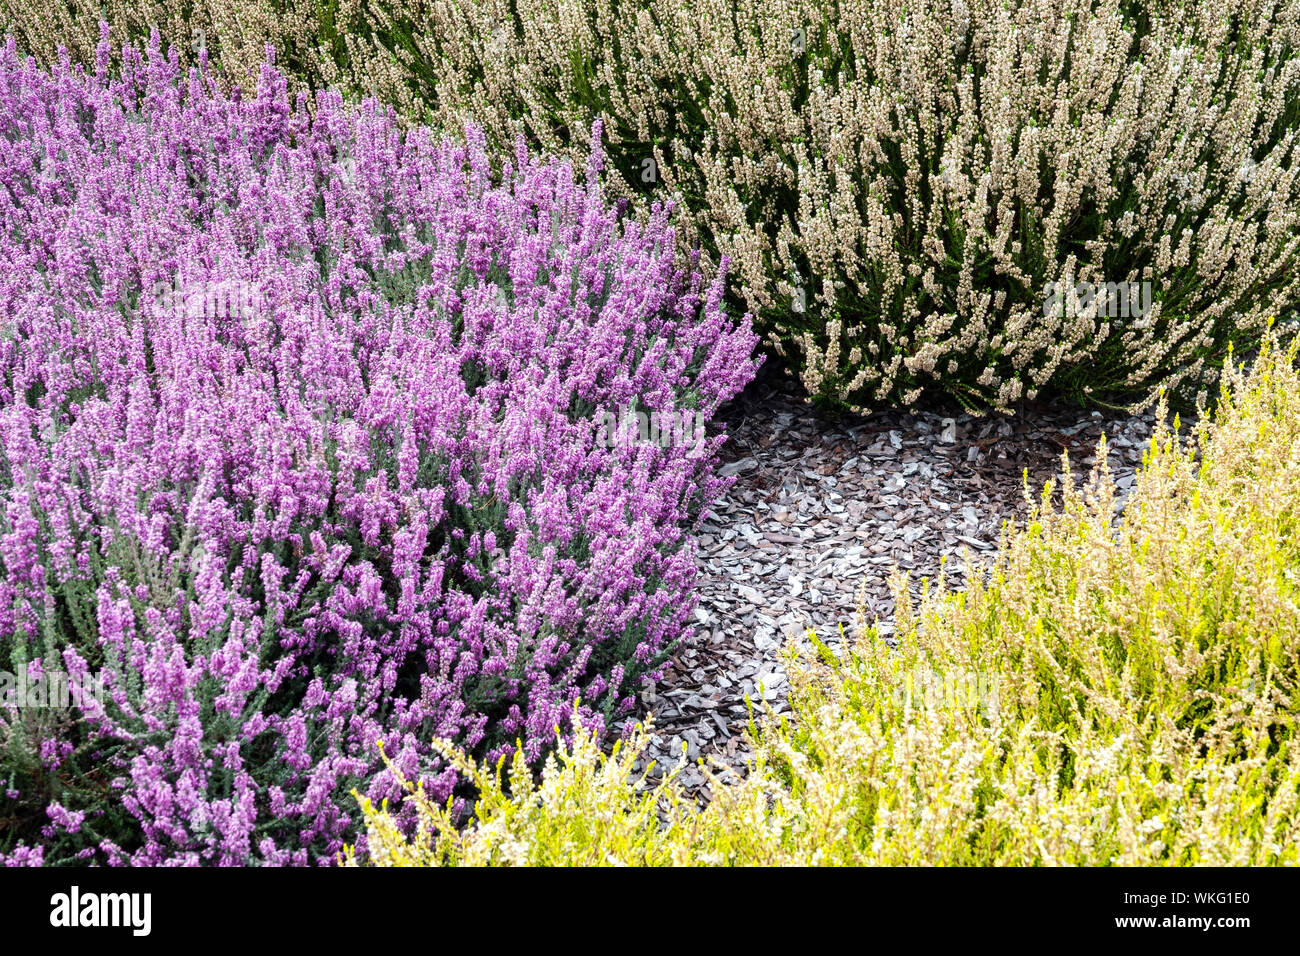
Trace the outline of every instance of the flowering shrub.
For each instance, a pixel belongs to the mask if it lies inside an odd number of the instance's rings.
[[[50,67],[66,56],[74,63],[92,63],[99,54],[102,22],[110,23],[114,42],[125,44],[109,51],[110,68],[120,67],[120,52],[130,44],[147,45],[156,30],[166,51],[173,49],[184,67],[204,62],[212,68],[209,79],[226,89],[237,83],[248,89],[256,88],[268,45],[275,47],[277,68],[285,74],[291,93],[345,87],[354,92],[377,92],[379,85],[349,67],[349,49],[357,49],[366,65],[374,60],[369,19],[379,11],[367,0],[322,6],[314,0],[188,0],[183,5],[163,0],[0,0],[0,35],[14,35],[21,49]]]
[[[1300,386],[1295,345],[1281,352],[1267,344],[1250,374],[1229,367],[1217,411],[1186,445],[1163,427],[1156,433],[1124,515],[1113,521],[1114,485],[1103,471],[1080,489],[1063,476],[1059,508],[1050,483],[1024,529],[1007,533],[988,576],[961,593],[927,587],[915,609],[903,580],[897,580],[899,646],[892,649],[870,628],[840,657],[819,643],[820,653],[791,657],[792,719],[768,715],[757,735],[755,765],[740,785],[714,781],[712,802],[700,812],[670,782],[641,790],[632,767],[647,745],[644,732],[608,757],[584,734],[548,761],[540,783],[518,762],[503,781],[486,765],[460,759],[483,792],[472,825],[458,829],[433,799],[420,795],[422,826],[413,841],[397,831],[385,808],[365,799],[370,853],[350,857],[380,864],[958,864],[1293,865],[1300,861],[1300,518]]]
[[[617,408],[638,407],[666,420],[706,420],[753,375],[755,335],[723,314],[721,278],[707,287],[676,269],[667,209],[657,208],[645,224],[621,222],[597,188],[598,146],[583,184],[569,165],[518,154],[494,179],[477,128],[441,146],[424,127],[402,133],[387,110],[346,108],[334,93],[289,103],[284,76],[265,63],[256,95],[223,94],[203,71],[184,72],[158,49],[124,51],[112,76],[106,39],[91,74],[67,63],[45,73],[8,44],[0,55],[0,607],[0,666],[29,681],[102,679],[102,703],[37,708],[0,693],[0,861],[27,862],[297,864],[332,860],[359,820],[353,788],[378,800],[401,792],[374,749],[382,738],[397,770],[446,799],[458,776],[428,745],[438,735],[493,760],[521,741],[523,760],[536,761],[571,717],[598,731],[628,712],[637,683],[687,630],[694,570],[687,532],[725,486],[712,469],[720,435],[648,442],[598,431]]]
[[[1004,407],[1051,384],[1070,393],[1152,398],[1160,384],[1192,396],[1214,382],[1229,337],[1243,344],[1259,333],[1267,316],[1300,303],[1296,265],[1300,170],[1293,151],[1300,122],[1300,2],[1249,1],[1228,18],[1215,0],[925,0],[781,0],[684,0],[650,4],[635,0],[435,2],[401,0],[388,33],[375,27],[393,59],[376,61],[368,76],[402,78],[412,104],[448,121],[473,114],[502,140],[522,130],[545,149],[583,151],[581,131],[596,117],[605,118],[625,195],[681,195],[693,233],[709,254],[730,257],[740,291],[772,350],[795,361],[809,392],[852,404],[916,400],[925,390],[943,390],[972,405]],[[1126,287],[1151,283],[1148,312],[1051,301],[1050,284]]]
[[[591,122],[603,118],[611,143],[610,189],[645,208],[658,196],[681,196],[684,245],[702,244],[707,263],[729,256],[738,289],[772,350],[796,363],[810,392],[855,405],[917,399],[925,390],[943,390],[970,404],[1004,407],[1049,385],[1073,394],[1151,399],[1160,384],[1192,395],[1213,385],[1229,338],[1246,345],[1271,314],[1292,310],[1298,301],[1296,132],[1300,123],[1300,2],[1252,0],[1226,11],[1214,0],[646,0],[361,0],[318,15],[314,3],[276,4],[207,0],[193,6],[225,64],[243,76],[263,38],[273,37],[309,85],[339,81],[453,129],[472,116],[501,145],[523,131],[535,145],[583,160]],[[48,57],[70,29],[86,51],[101,4],[74,0],[45,17],[10,17]],[[104,9],[124,31],[167,16],[113,0]],[[1049,292],[1082,286],[1118,289],[1101,308]],[[193,51],[192,32],[173,22],[167,38]],[[1143,290],[1144,309],[1130,309],[1121,297],[1131,286]]]

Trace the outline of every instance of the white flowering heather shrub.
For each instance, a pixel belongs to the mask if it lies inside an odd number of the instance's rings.
[[[704,425],[753,376],[755,335],[725,312],[721,277],[709,285],[680,269],[664,210],[643,224],[619,218],[589,170],[519,152],[494,175],[477,128],[456,144],[417,125],[405,131],[371,101],[358,110],[323,92],[311,113],[268,62],[253,93],[226,95],[154,48],[126,51],[115,74],[106,40],[90,70],[68,64],[49,71],[0,48],[0,479],[0,863],[229,864],[327,862],[360,832],[354,788],[376,799],[402,794],[373,745],[384,738],[396,769],[448,797],[460,778],[429,745],[439,735],[491,760],[518,749],[535,765],[573,715],[587,728],[609,727],[630,714],[639,684],[691,630],[695,569],[690,532],[729,482],[714,472],[720,436]],[[659,435],[607,428],[605,422],[623,408],[655,413]],[[52,701],[47,688],[87,679],[103,684],[98,698]]]
[[[1245,0],[1228,8],[1212,0],[352,0],[323,11],[314,4],[202,0],[189,27],[159,9],[112,0],[104,9],[119,31],[138,34],[153,22],[187,56],[197,56],[193,31],[211,29],[206,48],[238,76],[249,76],[264,41],[276,42],[282,61],[309,87],[335,82],[456,131],[472,118],[507,152],[521,132],[536,146],[584,158],[593,119],[605,120],[611,192],[634,199],[644,216],[652,199],[676,197],[682,244],[703,246],[705,266],[730,258],[735,293],[756,316],[769,348],[796,365],[809,392],[852,405],[914,400],[926,391],[944,391],[971,405],[1004,407],[1049,385],[1070,395],[1150,400],[1160,384],[1190,397],[1213,384],[1229,337],[1250,346],[1267,317],[1297,304],[1297,166],[1293,156],[1300,117],[1300,0]],[[51,60],[66,29],[88,58],[100,3],[1,0],[0,27],[18,30],[28,46]]]
[[[385,34],[410,82],[412,102],[450,123],[473,114],[504,142],[521,130],[545,148],[582,150],[592,117],[603,116],[625,192],[641,197],[679,195],[685,221],[710,255],[730,257],[740,291],[776,352],[796,355],[809,391],[858,405],[943,389],[974,403],[1004,406],[1051,383],[1070,392],[1150,397],[1158,383],[1195,392],[1213,382],[1228,337],[1252,340],[1267,315],[1297,302],[1297,166],[1293,156],[1300,113],[1300,2],[1264,0],[1225,7],[1213,1],[1128,3],[1105,0],[855,0],[836,3],[757,0],[404,2],[392,4],[393,28]],[[1067,288],[1148,283],[1146,314],[1114,297],[1100,309],[1066,300],[1046,309],[1051,282]]]
[[[632,768],[648,742],[642,734],[608,756],[587,736],[558,751],[537,783],[521,761],[502,779],[488,766],[457,758],[482,791],[473,823],[461,829],[432,799],[420,798],[423,827],[413,841],[400,834],[382,806],[366,800],[370,862],[382,864],[626,864],[1293,865],[1300,861],[1300,387],[1295,345],[1277,352],[1268,342],[1250,374],[1228,367],[1218,408],[1187,443],[1160,427],[1123,515],[1114,520],[1114,485],[1104,470],[1078,488],[1064,469],[1059,494],[1049,483],[1024,528],[1007,533],[986,578],[976,574],[964,593],[927,587],[914,607],[903,579],[896,579],[899,645],[893,649],[870,627],[839,657],[821,644],[819,654],[790,656],[792,717],[768,713],[756,735],[756,761],[743,784],[713,783],[714,800],[701,812],[670,783],[649,791]]]

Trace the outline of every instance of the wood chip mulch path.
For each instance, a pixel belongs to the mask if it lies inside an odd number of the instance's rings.
[[[959,586],[964,578],[963,546],[978,560],[995,549],[1004,521],[1022,521],[1026,512],[1021,479],[1027,468],[1035,496],[1047,479],[1059,476],[1063,449],[1077,478],[1084,478],[1094,465],[1096,443],[1105,430],[1110,468],[1122,495],[1128,492],[1152,430],[1155,414],[1102,413],[1063,403],[1027,403],[1013,415],[971,416],[958,407],[879,412],[866,417],[820,410],[802,398],[796,381],[765,370],[744,393],[720,412],[730,439],[723,449],[724,473],[737,476],[734,486],[696,536],[699,601],[694,638],[679,647],[663,680],[642,693],[641,717],[653,713],[655,774],[676,764],[685,748],[690,763],[678,779],[690,793],[708,799],[707,782],[696,760],[711,758],[740,773],[745,765],[746,694],[785,710],[786,680],[780,654],[783,644],[813,628],[827,643],[855,634],[859,592],[864,593],[866,615],[886,637],[892,632],[893,602],[887,582],[894,565],[911,573],[911,586],[937,576],[942,556],[951,582]]]

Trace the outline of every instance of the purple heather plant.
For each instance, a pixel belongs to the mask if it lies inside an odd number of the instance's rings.
[[[457,794],[458,778],[429,747],[437,734],[494,759],[520,745],[536,761],[582,698],[581,720],[612,729],[631,709],[637,685],[684,635],[693,609],[691,531],[727,484],[716,475],[717,434],[704,444],[596,441],[605,413],[626,407],[707,420],[754,375],[754,333],[722,311],[722,278],[710,285],[674,264],[670,209],[658,208],[645,226],[621,218],[599,190],[600,150],[584,174],[520,150],[495,178],[477,128],[458,143],[400,125],[372,100],[350,108],[333,92],[289,102],[285,80],[268,58],[256,94],[222,93],[204,64],[187,73],[154,42],[145,52],[128,49],[113,76],[105,38],[93,73],[65,61],[48,73],[18,55],[11,39],[0,56],[0,646],[0,671],[103,681],[103,706],[25,707],[0,700],[0,863],[327,864],[360,827],[353,787],[375,801],[401,796],[375,745],[440,800]]]

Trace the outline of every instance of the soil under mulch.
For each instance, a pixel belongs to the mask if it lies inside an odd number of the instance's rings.
[[[1062,451],[1068,451],[1073,474],[1082,479],[1093,468],[1097,441],[1105,431],[1110,468],[1122,496],[1128,492],[1150,436],[1156,414],[1106,413],[1063,403],[1027,403],[1013,415],[972,416],[958,407],[879,412],[866,417],[819,409],[806,400],[793,378],[764,370],[743,394],[719,412],[730,437],[722,453],[725,473],[737,476],[735,484],[697,536],[697,626],[693,639],[679,647],[663,680],[642,694],[641,716],[654,715],[653,776],[677,764],[685,748],[690,763],[678,779],[688,791],[707,799],[707,782],[696,760],[711,758],[741,773],[748,755],[744,733],[749,717],[744,698],[765,699],[778,711],[786,709],[786,679],[779,652],[787,640],[812,628],[829,643],[856,636],[860,593],[867,617],[886,636],[892,632],[893,602],[887,582],[893,566],[909,572],[914,589],[923,577],[936,578],[942,556],[951,583],[960,587],[964,579],[963,546],[979,561],[994,552],[1004,521],[1022,521],[1026,511],[1022,480],[1026,469],[1035,497],[1047,479],[1060,475]]]

